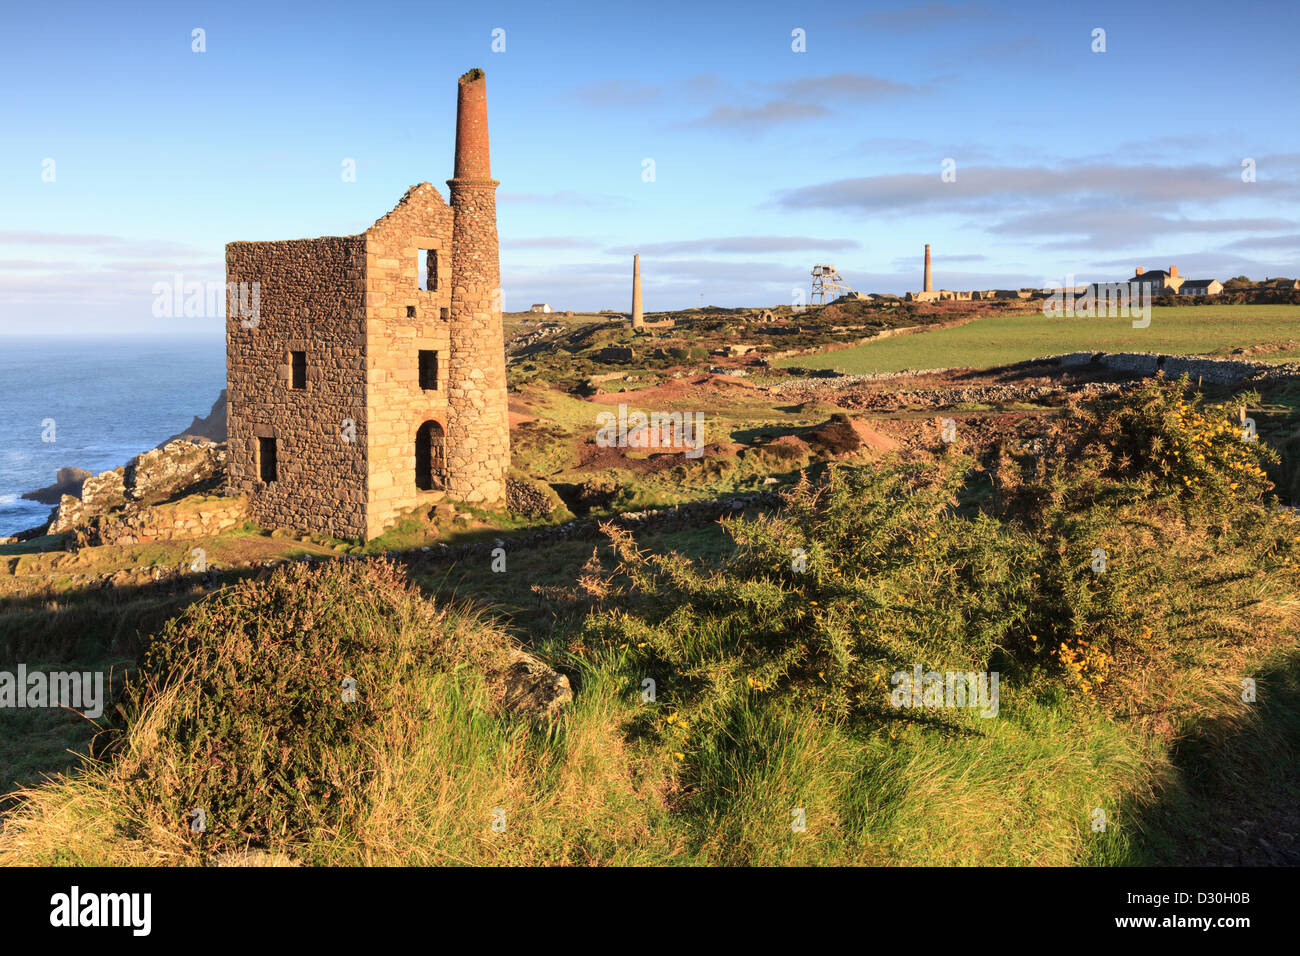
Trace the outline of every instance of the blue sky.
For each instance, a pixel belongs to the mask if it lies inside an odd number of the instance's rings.
[[[932,243],[936,288],[987,288],[1128,277],[1137,264],[1203,278],[1300,274],[1300,4],[1285,3],[987,3],[502,4],[292,3],[10,5],[0,40],[0,333],[219,333],[221,318],[157,318],[151,313],[157,281],[222,281],[225,242],[358,233],[390,209],[410,184],[429,180],[443,192],[451,173],[456,77],[475,65],[486,70],[507,309],[542,301],[573,309],[629,308],[631,252],[642,252],[646,309],[787,303],[815,263],[833,262],[857,290],[900,292],[919,287],[923,243]],[[205,30],[206,52],[192,52],[193,29]],[[792,50],[794,29],[806,31],[806,53]],[[944,159],[955,161],[956,181],[941,180]],[[505,52],[492,51],[494,29],[505,30]],[[1105,53],[1092,52],[1096,28],[1105,30]],[[1242,182],[1244,159],[1254,160],[1255,182]],[[347,159],[356,161],[356,182],[341,176]]]

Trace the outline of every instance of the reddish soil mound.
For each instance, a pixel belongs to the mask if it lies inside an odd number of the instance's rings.
[[[801,451],[806,450],[809,446],[807,442],[797,436],[791,435],[784,435],[776,438],[763,447],[772,448],[790,448],[796,451]]]
[[[603,447],[591,440],[578,446],[579,469],[595,471],[610,468],[621,468],[640,474],[654,474],[681,463],[696,460],[735,456],[744,446],[728,442],[715,442],[704,445],[699,454],[689,458],[684,450],[657,451],[644,457],[630,457],[629,452],[635,455],[644,453],[645,449],[618,447]]]
[[[633,458],[628,456],[629,449],[622,447],[603,447],[592,441],[586,441],[578,447],[579,469],[595,471],[611,468],[628,470],[638,474],[652,474],[670,467],[683,456],[673,454],[657,454],[644,458]]]
[[[897,441],[874,430],[864,422],[852,419],[845,413],[835,413],[828,422],[804,433],[802,437],[808,444],[836,456],[865,452],[885,453],[901,447]]]

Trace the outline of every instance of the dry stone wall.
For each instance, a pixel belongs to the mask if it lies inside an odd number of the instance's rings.
[[[189,498],[179,502],[95,516],[84,529],[77,532],[76,546],[122,545],[213,536],[243,525],[249,518],[249,499],[242,497]]]
[[[1068,367],[1096,365],[1106,369],[1131,373],[1135,375],[1150,376],[1161,370],[1167,376],[1173,378],[1186,374],[1192,379],[1214,384],[1233,384],[1257,377],[1274,378],[1294,376],[1300,369],[1296,364],[1283,365],[1227,359],[1168,355],[1157,353],[1103,353],[1081,352],[1055,356],[1061,366]]]

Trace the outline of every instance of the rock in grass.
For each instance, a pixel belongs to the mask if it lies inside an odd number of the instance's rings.
[[[574,699],[568,678],[531,655],[519,650],[513,650],[504,677],[504,704],[512,714],[537,718],[552,718]]]

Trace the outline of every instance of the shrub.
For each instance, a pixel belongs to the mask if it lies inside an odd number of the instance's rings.
[[[738,712],[776,698],[809,705],[814,711],[855,721],[889,713],[890,675],[904,669],[983,671],[1027,611],[1030,588],[1027,567],[1034,548],[1027,536],[1008,533],[989,516],[957,514],[953,503],[969,462],[944,464],[829,469],[826,485],[818,487],[803,479],[789,494],[781,514],[723,522],[736,550],[716,567],[702,567],[677,554],[649,555],[637,550],[626,532],[606,528],[622,564],[601,585],[611,606],[588,617],[579,640],[623,654],[626,673],[655,677],[664,703],[648,721],[684,755],[695,745],[707,746]]]
[[[1033,574],[1035,594],[1028,620],[1029,633],[1016,636],[1012,650],[1023,659],[1030,653],[1054,665],[1066,684],[1093,697],[1112,676],[1117,657],[1135,668],[1167,653],[1188,621],[1235,618],[1232,580],[1209,573],[1216,561],[1233,568],[1263,559],[1265,542],[1283,534],[1281,522],[1268,508],[1269,481],[1262,466],[1278,458],[1263,442],[1245,441],[1238,417],[1250,394],[1218,405],[1205,405],[1199,394],[1190,395],[1187,377],[1171,381],[1157,375],[1124,395],[1071,406],[1034,455],[1001,450],[995,472],[1002,514],[1034,535],[1043,546]]]
[[[120,715],[134,733],[116,741],[124,771],[134,780],[128,795],[140,814],[178,832],[187,832],[197,808],[205,814],[205,849],[291,843],[336,832],[360,813],[375,766],[371,747],[382,724],[419,717],[422,706],[417,679],[474,659],[489,667],[497,653],[468,621],[426,602],[388,563],[336,562],[320,568],[296,564],[280,568],[267,579],[226,589],[187,609],[152,640],[141,661],[139,676]]]

